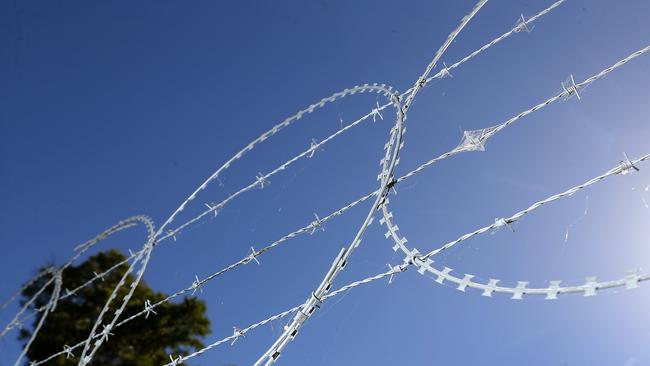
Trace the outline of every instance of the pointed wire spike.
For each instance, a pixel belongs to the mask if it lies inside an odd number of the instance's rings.
[[[556,300],[558,297],[560,286],[561,281],[559,280],[553,280],[555,281],[550,281],[550,285],[547,289],[547,294],[545,298],[547,300]]]
[[[260,189],[263,189],[265,184],[268,185],[270,184],[270,181],[260,172],[259,171],[257,177],[256,175],[257,185],[259,185]]]
[[[392,284],[394,273],[395,275],[395,267],[391,266],[391,264],[387,263],[387,265],[392,273],[390,275],[388,283],[391,284]]]
[[[516,290],[512,296],[511,299],[518,300],[522,300],[524,295],[525,295],[525,291],[529,282],[525,281],[518,281],[515,290]]]
[[[377,121],[376,120],[376,118],[378,115],[380,119],[383,120],[383,116],[380,111],[380,107],[378,103],[378,101],[376,101],[376,107],[372,109],[372,111],[371,113],[373,118],[373,122]]]
[[[317,150],[321,150],[322,152],[322,148],[319,149],[318,141],[314,138],[311,139],[310,148],[310,153],[308,156],[308,158],[312,158],[315,154]]]
[[[572,95],[576,95],[577,99],[581,101],[581,98],[578,92],[578,87],[572,74],[570,74],[569,78],[564,82],[561,83],[564,93],[566,93],[565,100],[568,100]]]
[[[173,237],[171,238],[175,241],[177,241],[176,234],[177,233],[172,230],[167,230],[168,236]],[[132,255],[133,257],[133,254]]]
[[[437,278],[435,281],[440,284],[443,284],[445,277],[447,277],[452,270],[452,269],[448,267],[444,267],[442,271],[441,270],[437,277]]]
[[[146,320],[151,313],[157,315],[156,311],[154,310],[153,306],[150,301],[150,300],[147,299],[145,302],[145,318]]]
[[[245,263],[249,263],[250,261],[254,261],[258,264],[256,265],[260,265],[260,263],[257,257],[259,255],[259,251],[258,253],[253,246],[250,247],[251,251],[251,252],[248,257],[248,261]]]
[[[234,340],[231,342],[231,346],[241,337],[245,337],[245,332],[244,332],[240,329],[234,326],[233,327],[233,336],[235,336]]]
[[[444,61],[443,63],[443,67],[440,72],[440,78],[444,78],[448,76],[449,77],[453,78],[453,76],[449,70],[449,69],[446,63]]]
[[[492,297],[492,294],[496,291],[496,287],[498,283],[501,280],[495,279],[490,279],[487,285],[486,284],[487,288],[485,288],[482,294],[482,296],[488,297]]]
[[[208,209],[209,211],[213,211],[214,215],[214,217],[216,217],[218,212],[217,211],[216,206],[213,206],[207,203],[204,203],[204,204]]]
[[[523,14],[521,14],[518,20],[517,25],[514,31],[516,33],[518,33],[524,30],[528,33],[530,33],[534,28],[534,26],[529,28],[527,22],[528,22],[525,18]]]
[[[202,284],[199,278],[198,279],[198,275],[195,275],[195,279],[192,284],[191,288],[193,289],[192,295],[194,295],[198,289],[202,294]]]
[[[620,164],[620,169],[619,174],[624,175],[626,175],[633,172],[637,172],[641,170],[632,163],[628,156],[624,151],[623,156],[624,154],[624,160],[621,160],[619,166]]]
[[[95,278],[99,278],[103,283],[104,281],[104,277],[102,273],[101,275],[94,271],[93,272],[93,276],[94,274]]]
[[[319,228],[321,231],[325,231],[325,230],[323,226],[323,222],[315,212],[314,214],[315,220],[310,223],[311,230],[310,234],[314,234]]]
[[[63,351],[66,355],[66,359],[73,358],[76,356],[74,354],[71,347],[67,345],[64,345],[63,348],[64,348]]]
[[[457,290],[464,292],[465,292],[466,289],[472,281],[470,280],[475,276],[470,274],[465,274],[463,278],[457,287]]]

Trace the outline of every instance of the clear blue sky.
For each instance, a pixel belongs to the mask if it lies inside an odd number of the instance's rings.
[[[277,122],[326,95],[360,83],[381,82],[404,91],[418,78],[450,31],[473,6],[473,1],[190,2],[1,2],[0,6],[0,241],[2,248],[0,295],[5,300],[46,261],[65,262],[75,246],[129,215],[148,214],[160,225],[190,192],[234,153]],[[650,365],[649,285],[632,291],[610,291],[591,298],[570,295],[553,303],[535,298],[517,302],[503,296],[484,298],[477,291],[459,292],[409,270],[390,284],[379,281],[328,302],[308,323],[280,359],[282,365],[393,365],[397,364],[492,365]],[[527,117],[490,140],[485,153],[467,153],[445,161],[401,185],[391,201],[402,234],[423,252],[615,167],[625,151],[632,157],[650,152],[650,55],[644,55],[590,86],[576,99],[558,103]],[[535,23],[533,32],[514,35],[420,92],[409,114],[406,140],[398,175],[457,145],[462,131],[495,125],[561,91],[560,82],[572,74],[580,81],[650,43],[647,0],[609,1],[570,0]],[[636,267],[649,267],[650,210],[644,204],[644,188],[650,184],[650,166],[641,166],[641,173],[612,179],[538,211],[516,225],[515,234],[506,230],[472,239],[436,259],[438,264],[513,285],[520,279],[542,286],[555,278],[579,285],[587,275],[611,280]],[[394,113],[385,112],[383,121],[367,122],[334,141],[312,159],[302,160],[273,178],[270,186],[235,199],[215,220],[206,220],[156,249],[144,279],[156,289],[171,293],[242,257],[252,244],[258,248],[311,221],[314,212],[322,216],[377,187],[378,164]],[[297,238],[261,258],[261,266],[248,265],[211,282],[199,296],[207,301],[213,332],[206,343],[230,334],[233,326],[242,327],[303,302],[318,283],[341,247],[347,246],[368,209],[367,204],[326,225],[326,231]],[[366,113],[375,104],[376,96],[353,96],[324,109],[261,145],[222,177],[222,183],[205,191],[184,214],[186,219],[203,208],[202,202],[216,202],[308,147],[312,137],[320,140],[340,127],[339,116],[347,123]],[[511,28],[521,13],[531,17],[552,1],[508,1],[491,0],[450,47],[443,60],[450,64]],[[250,333],[233,347],[227,344],[188,363],[196,365],[250,365],[279,335],[284,322],[278,321]],[[334,286],[386,270],[386,263],[402,262],[375,224]],[[139,249],[145,239],[141,228],[112,238],[99,248]],[[19,351],[13,332],[0,341],[0,365],[11,365]],[[0,314],[3,327],[17,309],[13,306]]]

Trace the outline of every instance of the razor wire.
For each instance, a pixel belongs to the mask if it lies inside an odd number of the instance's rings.
[[[479,0],[473,8],[471,12],[462,19],[459,26],[454,29],[436,52],[433,59],[427,66],[424,72],[418,79],[402,105],[400,102],[402,97],[393,97],[393,101],[398,109],[395,125],[391,131],[391,135],[385,147],[386,152],[382,162],[382,170],[377,178],[380,182],[380,192],[377,196],[374,203],[350,244],[347,248],[343,248],[324,277],[321,283],[306,301],[282,334],[254,364],[255,366],[262,365],[271,365],[280,357],[281,353],[288,343],[296,337],[299,330],[310,317],[329,290],[336,277],[344,268],[353,252],[360,244],[366,230],[372,222],[376,211],[384,201],[392,185],[394,168],[399,164],[399,154],[404,144],[403,140],[407,115],[409,109],[418,93],[426,84],[427,77],[449,46],[461,31],[487,2],[487,0]]]
[[[376,195],[376,201],[359,231],[348,249],[342,249],[317,290],[319,296],[315,293],[301,306],[296,307],[241,330],[237,329],[229,339],[237,339],[247,331],[294,312],[299,312],[292,323],[285,332],[261,359],[267,356],[270,350],[274,350],[277,355],[268,359],[266,364],[270,364],[279,356],[279,352],[297,333],[298,329],[309,316],[301,311],[310,308],[309,313],[313,312],[316,304],[330,297],[359,285],[402,272],[410,265],[420,260],[427,262],[429,258],[445,248],[439,248],[416,260],[411,259],[411,263],[405,263],[399,266],[392,267],[390,271],[352,283],[332,292],[327,293],[338,272],[342,270],[352,252],[360,243],[363,234],[372,221],[375,211],[379,208],[387,208],[388,202],[387,193],[394,185],[416,174],[427,166],[431,165],[433,160],[426,163],[397,180],[393,179],[393,170],[399,162],[399,153],[402,146],[407,111],[419,90],[425,86],[427,82],[437,77],[441,78],[451,75],[450,70],[473,57],[513,33],[517,33],[528,29],[528,24],[561,4],[564,0],[555,3],[534,17],[527,19],[523,16],[513,29],[449,67],[443,63],[444,68],[432,77],[427,76],[435,66],[444,51],[458,33],[487,0],[478,1],[473,11],[463,19],[459,28],[453,32],[436,54],[435,58],[427,67],[426,71],[413,87],[407,90],[403,95],[409,94],[403,106],[399,106],[401,96],[389,89],[384,95],[391,98],[393,105],[397,105],[398,115],[396,126],[391,129],[389,141],[385,147],[386,153],[381,162],[382,170],[378,178],[382,184],[380,189],[365,196],[322,219],[316,215],[316,220],[307,226],[282,237],[280,243],[291,238],[309,231],[314,232],[327,219],[340,215],[348,209]],[[185,200],[181,204],[155,233],[151,232],[143,249],[110,269],[94,277],[88,283],[92,282],[132,259],[134,260],[106,304],[86,341],[79,344],[84,344],[84,349],[78,365],[86,365],[103,342],[108,339],[111,329],[124,323],[133,317],[117,323],[119,316],[144,272],[154,246],[159,242],[170,237],[174,238],[184,228],[199,220],[211,212],[217,213],[225,204],[237,196],[258,186],[263,187],[269,176],[285,169],[294,162],[305,156],[311,157],[324,143],[341,134],[362,121],[378,115],[383,118],[379,112],[392,104],[378,105],[369,113],[319,143],[312,141],[310,148],[267,174],[257,176],[256,181],[236,192],[218,205],[212,206],[207,204],[208,210],[174,230],[169,230],[165,236],[161,236],[164,230],[189,203],[195,199],[197,194],[206,188],[209,183],[217,179],[220,173],[258,144],[285,127],[301,118],[303,114],[308,114],[330,102],[325,98],[287,119],[262,135],[241,150],[214,173]],[[562,84],[563,90],[560,94],[500,125],[480,131],[465,131],[463,140],[457,148],[447,153],[447,157],[461,151],[483,150],[485,141],[513,122],[561,98],[567,99],[574,95],[580,98],[578,91],[582,88],[649,50],[649,46],[638,51],[608,68],[580,83],[576,84],[571,75],[571,85]],[[650,154],[634,161],[627,159],[616,168],[604,174],[570,190],[536,203],[527,210],[518,213],[507,219],[498,219],[491,225],[492,229],[502,227],[518,220],[529,212],[555,200],[566,197],[611,175],[624,173],[636,168],[635,164],[647,160]],[[598,283],[589,278],[587,284],[580,286],[556,288],[555,296],[560,293],[585,292],[586,295],[599,289],[621,286],[632,288],[639,282],[649,278],[641,275],[628,276],[623,280],[618,280]],[[96,331],[117,291],[124,283],[127,276],[140,261],[141,267],[129,292],[111,322],[100,332]],[[527,289],[524,282],[520,281],[516,289],[496,286],[496,282],[490,285],[491,292],[503,292],[512,293],[520,297],[526,294],[549,294],[548,289]],[[485,285],[471,282],[472,275],[467,275],[462,279],[451,276],[448,269],[444,278],[461,286],[486,290]],[[55,307],[61,290],[61,269],[55,273],[55,293],[49,303],[38,311],[50,312]],[[257,256],[263,252],[252,249],[252,253],[233,265],[247,264],[252,260],[257,260]],[[364,84],[357,92],[365,92],[375,87],[374,91],[385,87],[383,86]],[[139,313],[149,315],[154,306],[150,304],[145,304],[145,310]],[[180,356],[175,360],[171,356],[173,366],[186,359]],[[191,288],[195,290],[202,284],[198,277]],[[276,241],[264,249],[268,250],[280,244]],[[69,354],[74,347],[64,347],[64,353]],[[91,340],[98,338],[91,351]],[[472,236],[485,232],[477,230]],[[67,291],[66,296],[71,296],[74,292]],[[196,355],[204,352],[208,349],[197,351]],[[52,279],[41,290],[52,283]],[[15,294],[4,306],[15,298]],[[43,315],[39,324],[45,321]],[[49,358],[34,364],[46,362]],[[229,265],[222,273],[230,269]],[[73,291],[86,286],[82,285]]]
[[[437,78],[441,79],[451,74],[450,72],[513,34],[521,32],[522,27],[526,27],[565,2],[567,0],[559,0],[535,15],[527,19],[522,14],[522,19],[511,29],[454,63],[448,66],[426,79],[427,83]],[[337,131],[320,142],[311,144],[310,149],[289,160],[272,171],[276,172],[285,169],[295,161],[306,155],[310,157],[327,142],[372,116],[373,118],[392,104],[389,102],[375,108],[364,116]],[[156,245],[169,238],[173,238],[185,228],[211,213],[217,214],[224,204],[222,201],[219,205],[205,204],[208,209],[175,229],[167,231],[167,235],[161,237],[156,241]],[[136,257],[140,253],[131,253],[131,255],[107,270],[94,276],[85,283],[72,290],[66,290],[66,294],[60,297],[64,299],[73,295],[78,291],[115,270]],[[0,310],[10,303],[26,288],[43,274],[39,274],[32,279],[0,306]],[[303,115],[314,111],[311,106],[321,107],[322,100],[297,113],[293,116],[299,119],[298,115]],[[343,97],[335,94],[323,100],[336,100]],[[248,145],[263,141],[267,138],[263,135]],[[274,173],[261,176],[262,180],[268,179]],[[410,93],[414,88],[410,88],[404,93]],[[0,338],[6,333],[6,329],[0,334]],[[43,311],[45,307],[35,310],[38,312]],[[241,194],[246,187],[236,194]],[[281,125],[292,117],[288,117]],[[243,151],[250,150],[247,146]],[[228,201],[235,199],[229,197]],[[350,89],[361,87],[357,86]],[[218,179],[216,176],[213,180]]]
[[[56,270],[51,274],[53,275],[52,279],[54,283],[54,288],[49,300],[46,306],[46,309],[33,331],[28,341],[23,348],[20,354],[16,360],[13,366],[18,366],[23,357],[27,354],[33,342],[44,324],[48,314],[56,309],[57,302],[58,302],[62,284],[62,270]],[[47,287],[45,285],[40,291],[39,289],[39,294],[43,292],[41,291]],[[52,283],[48,281],[48,285]]]
[[[139,222],[146,226],[151,234],[153,233],[153,225],[151,220],[145,216],[136,216],[120,221],[115,225],[101,233],[92,239],[75,247],[77,253],[60,268],[49,268],[37,275],[33,280],[28,282],[34,283],[41,277],[43,273],[51,273],[52,277],[29,299],[3,331],[2,336],[10,329],[20,324],[20,316],[43,292],[46,288],[54,282],[54,288],[50,299],[43,309],[44,313],[32,333],[30,338],[13,365],[18,366],[20,362],[29,349],[33,341],[42,327],[49,312],[54,311],[59,300],[62,284],[62,272],[79,258],[89,249],[104,239],[115,233],[134,226]],[[119,284],[115,291],[119,288]]]
[[[512,225],[528,214],[549,203],[572,196],[580,190],[584,189],[615,175],[625,175],[633,171],[638,171],[638,164],[650,159],[650,153],[634,160],[630,160],[627,156],[615,167],[602,174],[569,189],[534,203],[527,208],[516,213],[506,218],[496,218],[494,223],[472,231],[440,247],[422,256],[417,248],[412,249],[406,246],[408,239],[398,234],[399,228],[394,222],[394,213],[389,210],[387,201],[382,207],[382,217],[380,224],[385,225],[387,230],[384,236],[394,242],[393,251],[400,250],[405,256],[404,265],[414,265],[420,274],[430,273],[436,276],[436,282],[442,285],[445,280],[458,285],[457,289],[464,292],[467,287],[483,290],[483,296],[491,297],[494,292],[511,294],[513,299],[522,299],[524,295],[546,295],[546,299],[556,299],[559,294],[584,292],[584,296],[594,296],[597,290],[621,286],[625,285],[627,289],[635,288],[641,280],[649,279],[648,275],[642,276],[637,272],[630,272],[624,278],[605,282],[598,282],[595,277],[587,277],[585,285],[564,287],[559,286],[562,281],[549,281],[550,286],[545,288],[527,288],[528,281],[517,281],[517,287],[498,286],[500,280],[491,278],[487,284],[473,282],[474,275],[465,273],[461,279],[449,273],[453,270],[446,266],[441,271],[432,266],[434,262],[431,257],[464,241],[475,236]]]
[[[624,278],[613,280],[598,282],[596,277],[588,277],[585,284],[565,287],[560,286],[561,281],[550,281],[550,286],[546,288],[527,288],[528,281],[517,281],[517,287],[496,286],[500,280],[490,279],[488,284],[472,282],[473,275],[465,274],[463,278],[459,278],[450,274],[451,269],[447,267],[442,271],[438,271],[431,267],[426,258],[414,256],[417,250],[410,251],[406,250],[407,256],[402,264],[393,266],[387,271],[348,284],[319,298],[312,292],[312,298],[316,298],[320,303],[331,297],[350,290],[360,285],[365,284],[404,272],[411,266],[416,266],[419,273],[424,274],[425,270],[437,275],[436,282],[442,284],[444,280],[458,284],[457,289],[464,292],[468,287],[483,290],[482,296],[491,297],[494,292],[511,294],[513,299],[523,299],[524,295],[545,295],[548,300],[557,299],[558,295],[563,294],[582,293],[586,296],[595,296],[597,291],[621,287],[628,289],[637,288],[639,283],[650,279],[650,274],[642,275],[637,272],[628,273]],[[227,342],[237,340],[251,330],[267,323],[284,317],[293,313],[302,318],[307,315],[301,311],[306,308],[310,314],[315,308],[302,304],[241,329],[235,327],[232,335],[221,339],[189,355],[175,358],[170,354],[171,361],[164,366],[174,366]],[[625,174],[636,167],[637,163],[650,159],[650,153],[638,159],[622,161],[619,165],[604,174],[540,202],[551,202],[558,199],[552,197],[568,197],[572,194],[564,193],[582,189],[601,181],[612,175]],[[342,249],[337,257],[326,278],[331,277],[332,270],[337,267],[346,265],[342,260],[347,249]],[[391,224],[390,219],[383,222],[389,227],[390,237],[396,237],[395,225]],[[286,325],[285,330],[290,329],[290,333],[294,338],[298,331]],[[402,248],[402,238],[398,238],[398,242]],[[393,217],[389,212],[388,217]],[[387,203],[381,207],[387,207]],[[519,216],[516,214],[511,217]]]
[[[378,195],[378,190],[365,195],[327,216],[316,220],[305,226],[293,232],[282,237],[268,246],[263,248],[258,251],[253,250],[251,254],[215,273],[205,279],[200,281],[199,285],[202,285],[213,278],[228,271],[242,264],[246,264],[258,256],[275,247],[289,239],[308,232],[312,232],[326,222],[334,217],[341,215],[346,211],[373,196]],[[425,168],[432,165],[432,162],[436,162],[463,150],[458,147],[436,158],[422,164],[415,169],[395,180],[396,184],[400,183],[422,171]],[[159,302],[132,316],[119,323],[117,326],[121,325],[136,317],[149,313],[154,308],[162,303],[189,292],[193,288],[191,287],[180,291]],[[448,280],[452,282],[460,282],[463,280],[449,276]],[[35,365],[41,364],[51,359],[51,357],[35,363]],[[640,55],[639,50],[623,60],[629,60],[632,55]],[[64,350],[52,356],[67,354]],[[99,275],[99,278],[111,270],[103,272]],[[604,70],[614,71],[612,66]],[[622,65],[621,60],[614,65]],[[69,293],[61,297],[62,299],[71,294]],[[103,232],[98,237],[106,236]],[[554,101],[561,99],[555,97]],[[474,149],[467,149],[468,152]],[[123,263],[119,263],[113,268]],[[547,102],[545,105],[551,104]],[[77,347],[72,347],[71,350]]]
[[[58,271],[62,272],[77,260],[88,250],[101,241],[114,234],[121,231],[132,227],[139,222],[149,226],[153,222],[148,217],[140,215],[128,218],[119,222],[91,239],[75,247],[76,254],[71,257],[66,263],[59,268],[49,267],[45,269],[28,281],[26,285],[22,286],[21,292],[32,285],[40,278],[47,274],[52,274]],[[44,290],[48,286],[54,281],[53,277],[41,287],[34,296],[31,297],[16,315],[0,333],[0,337],[4,336],[7,332],[21,323],[20,317]],[[59,297],[58,299],[63,299],[72,295],[72,293],[66,289],[66,294]],[[35,311],[41,312],[48,308],[48,304],[43,307]],[[78,291],[80,287],[74,290]]]

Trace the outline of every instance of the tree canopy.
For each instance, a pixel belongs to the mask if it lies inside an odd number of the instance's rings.
[[[202,338],[210,333],[210,323],[205,314],[206,306],[203,301],[193,297],[187,297],[177,302],[166,302],[155,308],[156,315],[152,313],[146,318],[142,316],[112,330],[113,335],[102,346],[91,361],[90,365],[133,366],[158,366],[169,362],[169,355],[185,355],[192,351],[203,347]],[[50,313],[26,355],[29,361],[39,361],[63,349],[64,345],[73,345],[86,339],[101,310],[120,279],[127,270],[126,266],[122,266],[69,297],[59,300],[54,312]],[[90,257],[79,265],[66,268],[62,273],[62,289],[74,289],[95,276],[95,273],[102,273],[127,257],[117,250],[109,250]],[[135,290],[120,319],[123,319],[144,309],[145,300],[155,303],[167,297],[165,293],[153,291],[143,280]],[[50,278],[43,276],[22,291],[21,303],[24,304],[35,295]],[[50,361],[47,365],[72,366],[78,364],[79,348],[73,357],[60,356]],[[48,302],[53,291],[53,286],[48,286],[29,307],[35,309],[45,306]],[[43,313],[38,313],[29,329],[21,329],[18,338],[26,343]],[[135,279],[130,274],[124,286],[118,290],[117,299],[121,299],[128,291],[128,285]],[[120,305],[112,304],[111,310],[115,310]]]

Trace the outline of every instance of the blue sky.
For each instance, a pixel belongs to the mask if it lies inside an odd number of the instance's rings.
[[[384,82],[403,92],[415,82],[451,30],[472,7],[473,1],[351,2],[137,2],[14,2],[0,4],[0,191],[2,195],[0,242],[5,249],[0,272],[0,295],[6,299],[46,261],[65,262],[73,247],[122,219],[137,214],[149,215],[160,225],[193,189],[242,147],[285,117],[331,93],[362,83]],[[378,281],[327,302],[302,330],[279,361],[284,365],[393,364],[502,365],[641,365],[650,363],[650,318],[646,312],[650,291],[645,284],[633,291],[608,291],[595,297],[567,296],[555,302],[532,299],[513,301],[503,295],[487,299],[474,290],[463,293],[408,270],[392,282]],[[643,55],[586,88],[581,97],[554,104],[521,120],[489,141],[486,152],[467,153],[448,159],[399,186],[391,201],[397,224],[412,245],[424,252],[615,167],[626,151],[632,158],[649,153],[650,56]],[[492,126],[556,94],[570,73],[581,81],[650,43],[650,29],[645,20],[650,4],[642,0],[619,2],[569,0],[534,24],[533,32],[514,35],[422,90],[410,112],[398,176],[457,145],[462,131]],[[174,292],[244,256],[252,245],[258,248],[312,221],[314,212],[322,216],[375,189],[378,166],[394,113],[386,111],[383,121],[365,122],[326,146],[324,150],[272,178],[270,186],[247,193],[230,203],[216,219],[204,220],[155,250],[144,280],[160,291]],[[567,284],[581,284],[588,275],[611,280],[636,267],[648,267],[649,210],[644,203],[644,190],[650,183],[650,169],[642,165],[640,173],[609,179],[584,192],[545,207],[516,224],[514,233],[505,230],[474,238],[435,259],[438,264],[513,285],[520,279],[542,286],[546,280],[564,279]],[[365,203],[326,225],[326,231],[296,238],[261,258],[261,265],[249,264],[206,285],[200,297],[206,300],[214,330],[206,343],[230,334],[233,326],[242,327],[303,302],[317,285],[341,247],[347,246],[370,206]],[[204,202],[217,202],[308,147],[312,138],[321,139],[369,111],[377,100],[376,96],[351,96],[300,121],[252,151],[196,200],[179,222],[202,210]],[[441,59],[449,65],[512,27],[521,13],[528,17],[550,5],[551,1],[489,1]],[[383,236],[384,228],[374,224],[334,287],[377,273],[402,260]],[[282,320],[188,362],[197,365],[251,364],[281,334]],[[107,240],[102,248],[137,249],[144,242],[144,230],[135,229]],[[19,350],[12,333],[0,341],[0,365],[12,364]],[[3,326],[16,309],[9,308],[0,314]]]

